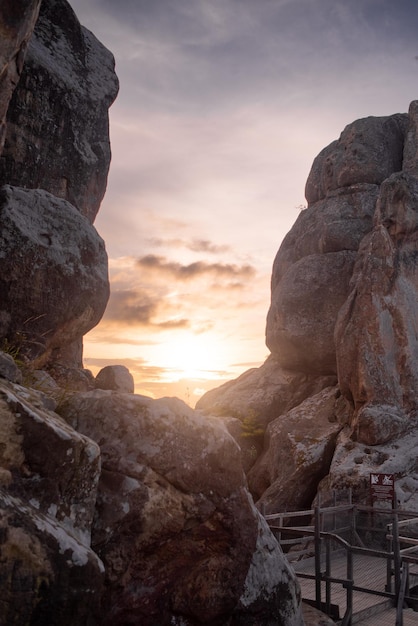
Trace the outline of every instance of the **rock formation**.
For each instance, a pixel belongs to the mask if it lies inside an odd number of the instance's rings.
[[[236,410],[237,405],[258,406],[258,422],[267,425],[263,448],[248,472],[249,482],[254,495],[267,511],[306,507],[319,490],[353,487],[355,498],[364,501],[368,499],[368,481],[371,470],[396,474],[398,500],[417,510],[418,498],[415,488],[418,478],[418,466],[407,441],[415,440],[418,430],[418,409],[416,397],[418,370],[418,271],[417,267],[418,213],[418,102],[412,102],[408,114],[358,120],[346,127],[339,138],[324,149],[315,159],[306,184],[307,209],[302,211],[280,248],[274,261],[271,286],[271,305],[267,317],[266,342],[272,353],[267,363],[203,397],[197,406],[207,413],[244,418]],[[291,387],[304,375],[313,391],[299,384],[297,395]],[[332,376],[336,376],[334,391],[325,388],[331,383]],[[331,394],[335,403],[323,400]],[[268,382],[265,375],[266,366],[269,370]]]
[[[145,626],[157,624],[224,624],[232,617],[232,623],[273,623],[286,624],[299,623],[297,588],[275,540],[256,510],[246,488],[238,446],[219,420],[203,418],[178,399],[152,400],[144,397],[103,391],[96,391],[69,397],[59,411],[76,430],[100,444],[102,468],[97,497],[96,518],[92,531],[92,546],[105,565],[104,624],[140,623]]]
[[[0,124],[7,110],[7,128],[0,126],[6,141],[0,159],[0,382],[0,624],[48,624],[52,626],[141,624],[145,626],[254,625],[303,626],[299,584],[248,490],[239,447],[220,419],[204,417],[176,399],[156,401],[133,394],[133,379],[126,367],[110,366],[95,377],[82,367],[82,335],[100,320],[108,298],[107,259],[104,244],[92,225],[105,189],[109,164],[108,109],[118,90],[112,55],[80,24],[66,0],[44,0],[23,66],[23,55],[40,3],[18,0],[2,3],[0,31],[7,35],[0,42],[1,77]],[[325,385],[302,375],[307,384],[300,397]],[[286,406],[295,402],[287,394]]]
[[[62,624],[72,626],[76,623],[90,624],[97,619],[103,581],[103,565],[96,553],[90,548],[90,534],[100,470],[100,448],[91,440],[76,432],[57,415],[46,408],[43,396],[38,392],[0,380],[0,562],[0,584],[2,595],[0,622],[5,624],[16,623]]]
[[[2,226],[0,234],[0,335],[7,344],[19,351],[20,358],[25,357],[38,367],[52,361],[62,361],[69,348],[101,319],[107,303],[109,292],[107,268],[107,257],[103,241],[85,217],[66,201],[55,197],[43,190],[29,190],[5,185],[0,190],[0,219]],[[74,362],[81,365],[81,354]]]
[[[1,9],[5,36],[0,45],[4,80],[9,76],[1,96],[8,107],[4,148],[0,158],[1,209],[2,231],[0,238],[0,335],[20,357],[35,362],[35,366],[58,363],[77,368],[82,367],[82,336],[99,321],[104,312],[109,293],[106,255],[103,243],[91,225],[105,191],[110,158],[108,123],[108,109],[117,94],[118,83],[114,70],[113,56],[80,24],[68,3],[61,0],[43,0],[33,35],[27,45],[39,8],[39,3],[20,0],[12,5],[7,1]],[[48,264],[50,276],[44,271]]]
[[[134,380],[132,375],[126,367],[122,365],[111,365],[103,368],[99,371],[95,379],[95,387],[98,389],[118,391],[123,393],[134,393]]]
[[[92,222],[105,192],[110,156],[108,109],[117,95],[118,83],[115,73],[113,57],[91,32],[81,26],[70,5],[62,0],[43,0],[35,30],[29,44],[20,80],[13,94],[7,116],[7,131],[5,145],[0,161],[0,182],[27,188],[40,188],[68,201]]]
[[[0,387],[0,622],[63,625],[129,624],[189,626],[302,625],[299,585],[259,510],[305,509],[320,492],[351,487],[357,500],[367,500],[369,471],[395,473],[398,503],[418,509],[418,409],[416,395],[418,372],[418,252],[418,101],[411,104],[409,113],[355,121],[315,159],[305,188],[308,204],[283,242],[273,265],[271,306],[267,317],[266,340],[271,353],[265,364],[203,396],[195,412],[178,399],[153,400],[134,394],[130,372],[112,365],[94,379],[82,366],[82,335],[99,321],[109,297],[105,246],[92,225],[105,189],[109,164],[108,109],[118,90],[112,55],[79,23],[66,0],[43,0],[34,35],[27,46],[40,3],[20,0],[1,6],[0,144],[5,139],[0,161],[0,347]]]
[[[0,155],[3,149],[6,132],[6,115],[8,110],[10,99],[18,83],[23,67],[27,45],[38,17],[41,0],[4,0],[0,7],[0,32],[1,36],[0,53]]]

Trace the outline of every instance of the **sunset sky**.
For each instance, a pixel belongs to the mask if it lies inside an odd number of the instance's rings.
[[[106,364],[124,363],[135,377],[137,393],[153,396],[176,395],[193,406],[202,392],[262,363],[269,354],[264,342],[265,320],[269,304],[271,267],[280,243],[304,204],[304,185],[315,155],[339,135],[345,125],[360,117],[406,112],[410,101],[418,98],[418,2],[412,0],[164,0],[69,0],[78,17],[114,54],[121,91],[110,112],[112,159],[107,193],[95,225],[107,244],[112,295],[102,323],[85,338],[85,365],[95,373]]]

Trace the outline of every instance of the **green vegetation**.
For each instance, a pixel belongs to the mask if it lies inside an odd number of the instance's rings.
[[[242,419],[241,417],[242,425],[242,437],[247,438],[257,438],[264,437],[265,429],[263,425],[260,421],[259,417],[256,412],[252,409],[250,409],[247,415]]]

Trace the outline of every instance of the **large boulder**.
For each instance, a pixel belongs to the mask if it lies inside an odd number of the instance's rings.
[[[40,188],[69,201],[92,222],[99,208],[106,186],[110,157],[108,110],[118,91],[118,83],[114,70],[114,57],[87,29],[83,28],[66,0],[43,0],[35,30],[29,44],[20,80],[12,96],[7,115],[7,134],[0,165],[0,184],[6,183],[27,188]],[[18,4],[37,5],[19,0]]]
[[[22,70],[27,46],[38,16],[41,0],[3,0],[0,5],[0,155],[3,148],[6,132],[6,116],[11,96],[19,80]]]
[[[303,211],[282,243],[274,261],[271,285],[271,303],[267,318],[266,331],[266,343],[280,365],[284,368],[318,375],[336,373],[337,368],[334,339],[334,330],[338,312],[348,296],[350,289],[349,285],[358,248],[363,237],[372,229],[374,212],[379,189],[376,184],[363,183],[330,191],[328,195]]]
[[[261,367],[248,370],[236,379],[223,384],[219,387],[209,391],[197,401],[196,408],[207,414],[223,417],[235,417],[242,421],[249,419],[264,429],[274,419],[297,405],[311,395],[315,394],[328,386],[336,383],[336,376],[323,376],[309,375],[282,369],[275,358],[271,354]]]
[[[5,625],[14,624],[34,624],[53,626],[72,626],[79,624],[94,626],[100,622],[100,602],[103,579],[103,566],[95,553],[77,540],[53,517],[43,514],[29,503],[10,495],[0,487],[0,586],[2,595],[0,605],[0,623]]]
[[[140,623],[146,626],[172,624],[274,624],[291,625],[302,624],[298,586],[275,540],[256,510],[246,487],[238,446],[217,418],[205,418],[177,399],[152,400],[145,397],[99,390],[69,397],[59,411],[73,427],[99,443],[102,456],[102,470],[97,501],[97,511],[92,536],[92,545],[104,563],[106,570],[103,624]]]
[[[373,227],[372,221],[380,185],[388,176],[402,168],[404,143],[410,122],[407,114],[398,114],[382,118],[370,117],[356,121],[345,128],[339,139],[323,150],[314,161],[306,186],[308,209],[304,210],[279,249],[273,268],[271,298],[266,327],[266,344],[283,368],[320,374],[336,372],[336,353],[334,341],[334,329],[339,310],[347,298],[350,290],[349,285],[358,248],[362,239]]]
[[[268,424],[264,445],[255,450],[256,462],[245,464],[252,492],[267,508],[298,507],[308,503],[331,460],[333,447],[340,424],[324,424],[323,411],[314,409],[319,399],[302,384],[296,391],[293,385],[305,374],[307,380],[323,381],[337,374],[346,434],[355,446],[377,447],[394,443],[417,428],[418,404],[416,398],[418,363],[418,282],[416,245],[418,234],[418,101],[411,103],[408,114],[358,120],[346,127],[339,138],[324,149],[314,161],[306,186],[307,206],[283,241],[274,262],[271,285],[271,302],[266,325],[266,343],[272,352],[266,364],[204,395],[197,406],[207,412],[241,418],[243,428],[241,433],[232,417],[225,418],[231,431],[246,451],[244,442],[249,412],[264,427]],[[317,466],[296,462],[291,444],[280,446],[281,440],[302,438],[307,452],[317,435],[324,438],[323,450],[316,448]],[[398,474],[403,477],[410,464],[400,459]],[[341,479],[342,468],[338,478],[329,478],[333,487]],[[280,473],[280,466],[291,476]]]
[[[309,205],[313,204],[327,196],[330,191],[360,183],[379,184],[394,172],[402,169],[404,141],[409,122],[408,114],[397,114],[386,117],[369,117],[357,120],[346,127],[341,134],[339,139],[333,142],[321,151],[314,161],[305,188],[305,194]]]
[[[257,500],[257,506],[267,513],[272,513],[282,510],[301,510],[309,507],[315,495],[319,481],[328,474],[338,435],[346,418],[344,407],[339,399],[340,394],[338,388],[330,387],[307,399],[298,406],[270,423],[266,432],[265,451],[248,473],[249,488]]]
[[[266,343],[282,367],[293,371],[319,375],[336,374],[336,355],[334,341],[334,329],[339,310],[345,301],[349,292],[349,284],[357,252],[343,250],[326,254],[306,256],[292,265],[272,292],[271,304],[267,319]]]
[[[134,393],[134,380],[132,375],[126,366],[120,365],[109,365],[101,369],[98,373],[95,379],[95,387],[98,389],[118,391],[124,393]]]
[[[75,431],[60,417],[46,408],[42,394],[5,381],[0,381],[0,415],[1,419],[0,436],[0,459],[1,477],[0,484],[6,488],[10,494],[29,502],[37,511],[52,517],[65,527],[70,533],[86,546],[90,546],[90,533],[95,507],[97,489],[100,473],[100,454],[98,445],[87,437]]]
[[[69,203],[41,190],[27,190],[6,185],[0,189],[0,219],[2,227],[0,233],[0,336],[18,351],[20,358],[25,357],[38,366],[62,359],[67,350],[67,359],[72,345],[81,341],[82,336],[98,323],[105,309],[109,295],[106,252],[103,242],[92,225]],[[81,367],[81,354],[77,354],[72,364]]]
[[[90,534],[100,473],[100,452],[96,443],[75,431],[60,417],[45,408],[45,400],[41,393],[4,381],[0,381],[0,583],[2,593],[0,608],[0,624],[44,624],[71,626],[76,623],[97,624],[103,580],[103,565],[90,546]]]
[[[326,199],[319,200],[315,205],[301,211],[296,221],[289,232],[285,237],[274,260],[272,273],[271,284],[273,291],[291,266],[304,257],[344,251],[357,252],[362,238],[373,228],[373,217],[380,186],[364,183],[354,185],[329,192]]]

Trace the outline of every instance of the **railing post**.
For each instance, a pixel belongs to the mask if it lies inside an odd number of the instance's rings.
[[[393,523],[392,527],[393,543],[393,553],[394,567],[395,589],[395,596],[398,601],[400,591],[401,575],[401,561],[400,546],[399,535],[398,514],[394,509],[393,514]]]
[[[392,556],[388,557],[386,562],[387,564],[387,573],[386,592],[392,592]],[[393,540],[391,537],[388,541],[388,545],[387,550],[393,556]],[[393,524],[387,524],[387,530],[393,538]]]
[[[409,564],[405,561],[402,568],[402,574],[400,586],[400,590],[399,595],[397,599],[397,604],[396,619],[395,626],[403,626],[403,607],[405,594],[407,586],[407,582],[409,575]]]
[[[315,593],[316,607],[321,611],[321,547],[320,524],[320,508],[317,504],[314,509],[314,523],[315,557]]]
[[[353,579],[354,575],[353,568],[353,553],[350,547],[347,552],[347,606],[348,624],[351,624],[351,619],[353,608]]]
[[[331,584],[330,580],[331,576],[331,541],[328,537],[326,540],[326,569],[325,592],[325,604],[326,606],[325,613],[330,616],[331,602]]]
[[[280,517],[279,520],[279,528],[280,528],[279,532],[279,536],[278,540],[281,545],[282,538],[282,534],[283,522],[284,521],[282,517]]]

